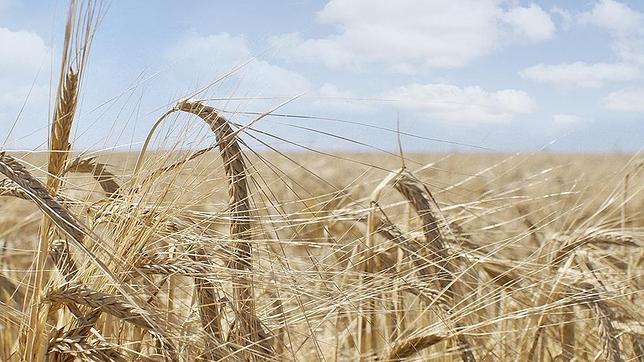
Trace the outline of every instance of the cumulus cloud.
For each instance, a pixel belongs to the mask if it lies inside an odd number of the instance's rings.
[[[558,86],[573,87],[595,88],[609,82],[623,82],[636,80],[640,78],[640,66],[644,64],[644,15],[620,2],[612,0],[600,0],[595,2],[590,10],[574,14],[574,18],[577,24],[590,24],[606,30],[612,38],[612,47],[618,61],[613,63],[592,63],[578,62],[546,65],[540,64],[524,69],[520,74],[525,78]],[[558,14],[564,23],[570,22],[573,17],[569,11],[559,8],[553,8],[552,12]]]
[[[520,39],[525,39],[532,42],[540,42],[552,38],[555,32],[555,26],[548,13],[536,4],[532,4],[527,7],[515,7],[510,9],[502,15],[502,20],[509,25],[512,32],[514,32],[516,37]]]
[[[512,119],[515,115],[529,113],[535,109],[535,101],[524,91],[512,89],[507,89],[495,91],[487,91],[477,86],[463,87],[447,84],[412,84],[397,88],[386,93],[385,97],[397,100],[396,104],[403,108],[425,115],[433,119],[451,124],[472,125],[486,123],[506,122]]]
[[[276,54],[286,60],[320,62],[330,67],[372,65],[384,65],[388,70],[403,73],[414,73],[434,68],[451,68],[463,66],[493,51],[502,39],[507,38],[520,42],[526,41],[535,42],[550,38],[554,33],[554,26],[548,14],[538,6],[502,8],[497,0],[438,0],[434,1],[414,0],[387,1],[383,0],[331,0],[318,14],[319,20],[338,29],[336,34],[320,38],[306,38],[300,33],[285,34],[271,38],[272,45],[279,50]]]
[[[644,88],[631,88],[629,89],[625,89],[609,93],[602,101],[605,108],[618,111],[639,112],[644,112]]]
[[[166,59],[172,63],[172,69],[168,72],[179,78],[190,81],[196,76],[203,82],[211,81],[218,77],[233,71],[232,76],[242,83],[238,91],[245,93],[250,92],[277,95],[293,95],[311,88],[309,81],[300,74],[255,58],[245,38],[241,36],[234,36],[227,33],[222,33],[207,35],[202,35],[191,33],[165,51]]]
[[[617,56],[625,62],[630,62],[635,64],[644,65],[644,14],[627,6],[627,5],[617,1],[611,0],[600,0],[588,11],[579,14],[577,18],[580,23],[585,24],[591,24],[599,27],[609,32],[613,38],[613,48]]]
[[[582,62],[576,62],[551,65],[540,64],[527,68],[519,73],[522,77],[536,81],[553,84],[558,86],[594,88],[602,86],[606,82],[632,81],[640,76],[640,71],[637,66],[621,63],[598,63],[590,64]]]
[[[642,14],[635,10],[620,2],[612,0],[601,0],[596,2],[591,10],[581,13],[578,18],[581,23],[589,23],[603,28],[616,33],[624,34],[639,30],[643,19]]]

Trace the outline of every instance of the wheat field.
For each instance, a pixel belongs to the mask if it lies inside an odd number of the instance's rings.
[[[126,153],[85,151],[74,148],[73,127],[79,93],[91,84],[81,82],[96,21],[95,8],[71,2],[48,149],[30,152],[0,152],[0,316],[0,361],[151,361],[155,360],[298,361],[641,361],[644,357],[642,294],[644,282],[644,157],[640,154],[585,154],[407,153],[403,149],[362,153],[314,151],[285,152],[271,147],[271,141],[282,140],[253,126],[270,112],[243,123],[194,96],[176,101],[154,126],[140,151]],[[208,145],[192,150],[190,136]],[[248,146],[251,141],[265,145],[260,151]]]

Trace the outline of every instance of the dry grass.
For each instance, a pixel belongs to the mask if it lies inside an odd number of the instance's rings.
[[[73,120],[89,44],[97,15],[95,8],[72,2],[48,152],[17,154],[0,153],[0,289],[0,360],[110,361],[197,360],[329,360],[400,361],[592,360],[625,361],[642,359],[643,340],[644,178],[641,155],[594,155],[408,154],[401,156],[386,152],[335,154],[309,151],[298,153],[256,151],[248,142],[285,141],[253,127],[261,115],[240,126],[234,117],[199,100],[183,99],[157,120],[140,154],[103,153],[71,157]],[[177,150],[194,141],[185,135],[200,135],[205,148],[187,153]]]

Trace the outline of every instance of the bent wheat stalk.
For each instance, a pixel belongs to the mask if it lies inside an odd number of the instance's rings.
[[[237,271],[233,284],[233,288],[236,307],[236,334],[237,343],[248,347],[252,352],[265,355],[270,352],[270,347],[262,342],[261,326],[255,312],[254,290],[252,272],[252,254],[250,226],[250,202],[248,188],[246,168],[241,149],[234,132],[228,121],[217,112],[213,107],[207,106],[195,100],[182,100],[175,105],[176,110],[192,113],[206,122],[216,137],[228,180],[229,189],[231,222],[230,223],[230,236],[233,241],[233,258],[229,261],[229,265],[232,269]]]
[[[189,99],[179,101],[172,109],[164,113],[155,123],[150,131],[137,160],[132,176],[133,180],[137,178],[143,162],[144,155],[152,135],[161,122],[174,112],[181,111],[196,115],[204,121],[215,135],[223,162],[225,172],[228,179],[230,203],[230,236],[232,240],[232,257],[228,262],[229,267],[236,272],[233,282],[233,292],[237,316],[235,324],[234,337],[236,343],[248,349],[241,353],[250,359],[269,354],[272,352],[255,312],[254,290],[252,272],[252,254],[250,226],[250,203],[248,188],[246,168],[241,149],[236,136],[229,122],[216,111],[213,107],[207,106],[196,100]],[[216,314],[218,308],[207,308],[209,316],[201,321],[204,329],[214,334],[213,338],[217,339],[219,333],[211,327],[221,318]],[[198,282],[196,286],[199,291],[201,302],[208,301],[215,304],[210,286]]]
[[[457,293],[461,295],[467,295],[461,287],[461,283],[454,278],[456,267],[451,259],[446,246],[444,231],[453,239],[449,225],[443,217],[436,201],[427,187],[409,171],[401,169],[393,180],[393,187],[409,201],[422,221],[422,226],[429,255],[435,258],[439,267],[437,271],[439,284],[445,291],[449,299],[455,302]],[[463,361],[468,362],[476,361],[471,345],[466,337],[459,333],[456,337]],[[456,329],[460,328],[460,323],[455,323]]]

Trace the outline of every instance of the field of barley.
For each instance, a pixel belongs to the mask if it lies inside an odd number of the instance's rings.
[[[1,225],[2,235],[2,360],[19,360],[24,351],[39,235],[44,213],[55,226],[48,234],[48,257],[44,262],[38,319],[40,345],[33,347],[53,359],[129,360],[133,359],[210,360],[560,360],[636,360],[641,354],[641,316],[643,210],[641,158],[622,155],[579,155],[407,154],[404,159],[374,154],[247,154],[246,150],[224,161],[216,149],[205,152],[153,152],[147,155],[145,166],[135,175],[137,154],[102,154],[69,158],[58,196],[52,197],[45,186],[48,153],[3,155],[4,172]]]
[[[28,152],[0,152],[0,361],[594,361],[642,361],[644,357],[644,156],[640,154],[560,154],[544,152],[511,154],[486,152],[422,153],[379,149],[375,140],[371,152],[284,151],[270,146],[278,137],[254,127],[269,111],[239,125],[233,116],[194,96],[175,101],[150,130],[140,150],[122,153],[76,149],[72,130],[81,90],[88,50],[97,15],[72,0],[47,148]]]

